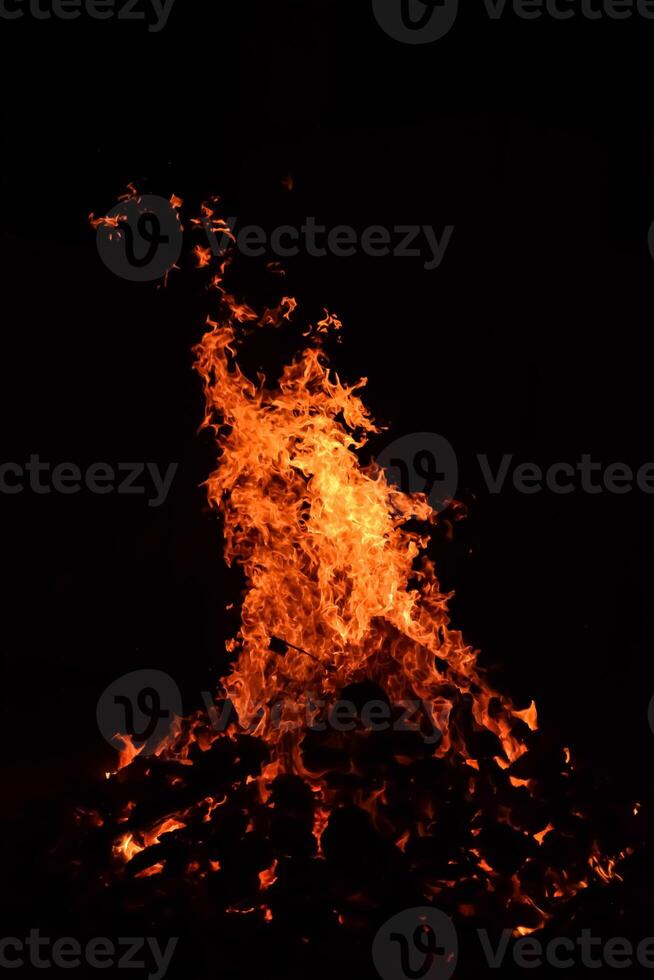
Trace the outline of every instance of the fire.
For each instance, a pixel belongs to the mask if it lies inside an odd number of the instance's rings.
[[[277,880],[276,871],[278,862],[275,858],[271,867],[259,873],[259,877],[261,890],[267,890]]]
[[[242,567],[247,585],[239,630],[227,647],[237,660],[223,684],[243,726],[250,726],[274,748],[275,772],[303,771],[295,739],[285,736],[300,727],[312,696],[335,698],[343,686],[366,677],[381,684],[394,702],[415,697],[427,703],[436,717],[446,718],[452,705],[446,692],[453,682],[462,694],[474,692],[473,713],[477,723],[497,735],[504,752],[497,763],[507,767],[527,750],[512,731],[514,717],[536,728],[536,705],[518,712],[489,686],[476,667],[477,654],[448,621],[448,596],[441,592],[432,562],[425,556],[426,537],[405,527],[412,517],[431,524],[437,517],[423,497],[400,494],[377,466],[362,467],[357,452],[378,429],[359,395],[366,379],[349,387],[329,372],[320,337],[341,328],[340,319],[329,313],[310,331],[308,347],[284,370],[276,387],[253,383],[239,368],[240,323],[259,319],[262,328],[273,328],[293,314],[296,303],[285,296],[278,308],[258,318],[254,311],[225,294],[228,316],[213,322],[196,350],[198,370],[204,382],[207,409],[204,425],[217,427],[220,464],[207,483],[209,501],[223,513],[226,561]],[[446,726],[438,753],[466,755],[464,739],[454,726]],[[283,700],[283,714],[273,722],[272,705]],[[275,637],[286,645],[283,658],[275,647]]]
[[[621,881],[623,880],[622,876],[616,870],[618,864],[633,853],[633,849],[628,847],[621,851],[614,857],[609,857],[602,855],[598,845],[594,842],[591,855],[588,860],[589,866],[601,881],[607,884],[614,880]]]
[[[513,709],[512,714],[525,722],[531,731],[535,731],[538,729],[537,718],[537,710],[535,702],[533,700],[531,704],[527,709],[521,711]]]
[[[196,257],[198,268],[204,268],[210,265],[212,255],[210,247],[203,247],[199,244],[194,247],[194,253]]]
[[[129,861],[137,854],[154,844],[158,843],[162,835],[185,827],[184,823],[174,818],[170,818],[165,820],[153,829],[142,834],[140,840],[132,833],[125,833],[113,847],[114,855],[122,860]],[[154,874],[159,872],[147,868],[148,874]]]
[[[163,863],[158,863],[139,872],[134,876],[137,878],[144,878],[153,876],[159,874],[163,871],[164,867]]]
[[[550,822],[543,830],[533,835],[534,839],[538,842],[539,845],[542,845],[547,834],[555,828]]]
[[[259,332],[292,328],[297,311],[296,299],[284,295],[276,306],[258,311],[226,290],[223,277],[229,261],[198,245],[193,252],[200,268],[218,264],[219,273],[209,269],[219,308],[194,351],[206,402],[202,427],[214,433],[218,463],[206,483],[207,498],[222,518],[225,562],[238,567],[245,583],[238,630],[225,644],[233,665],[219,685],[219,697],[232,703],[236,718],[225,732],[212,731],[196,718],[179,725],[156,753],[161,759],[192,765],[192,756],[209,751],[219,737],[236,741],[239,731],[264,741],[268,754],[258,773],[242,779],[263,806],[274,808],[272,783],[280,776],[300,776],[312,790],[312,830],[317,860],[325,859],[321,840],[339,806],[357,806],[402,854],[410,855],[413,842],[433,835],[440,803],[418,794],[415,817],[394,826],[386,818],[393,790],[384,779],[360,780],[354,760],[349,762],[351,783],[328,780],[306,762],[303,743],[308,730],[349,685],[366,682],[385,692],[390,706],[421,703],[426,717],[438,720],[439,738],[432,755],[465,772],[462,793],[476,811],[469,825],[466,860],[474,859],[475,878],[491,892],[498,888],[500,863],[482,844],[488,784],[494,781],[525,801],[536,794],[538,782],[518,767],[539,724],[536,703],[520,710],[493,688],[478,664],[478,653],[450,622],[449,594],[442,590],[428,549],[431,527],[440,519],[423,495],[402,493],[375,462],[363,466],[359,453],[380,430],[361,396],[367,379],[348,384],[331,371],[325,351],[327,340],[344,329],[340,318],[330,312],[303,332],[304,347],[274,381],[260,374],[254,382],[241,367],[246,343]],[[206,797],[138,835],[130,822],[114,845],[114,855],[125,863],[168,833],[218,820],[228,796]],[[524,890],[519,869],[510,879],[506,900],[525,911],[513,933],[524,936],[543,926],[550,915]],[[546,852],[551,823],[537,832],[500,799],[493,803],[493,821]],[[570,897],[588,883],[551,869],[543,873],[542,902]],[[627,853],[607,861],[595,847],[587,865],[603,880],[618,877],[614,867]],[[230,230],[207,204],[195,222],[230,236]],[[278,859],[258,871],[260,891],[268,890],[278,878]],[[188,865],[189,872],[221,874],[221,862],[213,856]],[[140,750],[125,736],[118,769],[129,766]],[[227,908],[228,912],[244,915],[263,910],[267,921],[273,917],[267,905]],[[424,891],[433,896],[454,882],[425,880]],[[471,734],[493,748],[483,757],[473,747]],[[396,748],[393,763],[408,768],[413,760]],[[461,915],[474,915],[472,903],[460,904]],[[244,834],[258,829],[249,812]],[[412,731],[419,734],[424,720],[415,715]],[[162,865],[153,863],[146,874],[158,874]]]
[[[119,754],[118,770],[122,769],[131,764],[133,760],[143,749],[143,745],[137,747],[130,736],[126,734],[122,735],[116,734],[114,737],[121,740],[123,744]]]

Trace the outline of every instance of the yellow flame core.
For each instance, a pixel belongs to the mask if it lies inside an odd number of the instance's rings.
[[[231,301],[231,312],[224,323],[212,323],[195,351],[206,398],[205,426],[215,426],[220,453],[219,465],[207,482],[208,498],[224,515],[225,559],[242,567],[246,581],[240,629],[228,646],[238,659],[223,685],[243,724],[258,724],[256,732],[276,747],[281,768],[294,768],[296,752],[281,763],[281,735],[306,718],[312,696],[334,694],[346,684],[364,677],[380,682],[392,699],[417,698],[426,702],[442,724],[452,707],[444,690],[453,683],[463,692],[474,691],[474,719],[499,736],[509,762],[526,750],[512,735],[513,707],[489,688],[476,668],[476,653],[450,625],[447,595],[441,591],[432,562],[425,555],[427,538],[405,526],[410,517],[433,523],[437,517],[424,496],[401,493],[375,464],[363,468],[357,453],[378,429],[359,395],[365,379],[350,387],[330,373],[319,336],[342,325],[329,314],[314,331],[306,349],[284,369],[276,386],[268,388],[262,377],[255,385],[238,365],[240,322],[253,320],[253,312]],[[288,318],[296,305],[286,298],[277,311],[267,311],[258,323],[268,329]],[[446,724],[438,754],[465,747]],[[266,706],[281,696],[285,701],[273,729]],[[294,645],[283,658],[269,648],[272,636]],[[487,707],[494,696],[502,707],[491,716]],[[434,657],[447,663],[441,674]],[[527,718],[535,728],[535,707]]]

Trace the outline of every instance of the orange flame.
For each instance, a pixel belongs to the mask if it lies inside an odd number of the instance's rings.
[[[438,517],[423,494],[405,494],[395,487],[376,463],[363,467],[358,454],[379,430],[360,396],[367,379],[348,385],[330,371],[323,346],[327,337],[342,330],[341,320],[330,312],[305,332],[306,346],[272,384],[261,374],[255,382],[244,373],[238,360],[246,338],[259,330],[279,330],[292,321],[298,302],[285,295],[276,307],[259,313],[230,294],[223,285],[226,258],[210,282],[218,292],[223,314],[207,321],[207,330],[194,352],[207,403],[202,425],[215,433],[220,463],[206,482],[208,500],[222,515],[227,565],[239,565],[245,580],[239,628],[225,646],[235,662],[220,684],[220,695],[232,701],[241,727],[267,742],[271,757],[256,781],[262,801],[269,798],[271,781],[281,773],[299,773],[314,790],[313,833],[321,856],[321,839],[339,794],[306,766],[300,746],[309,720],[316,716],[315,702],[332,703],[346,685],[366,679],[381,685],[392,703],[419,702],[438,723],[441,736],[436,755],[470,767],[469,791],[472,797],[481,762],[471,756],[455,707],[462,696],[471,706],[473,726],[497,736],[496,767],[505,772],[527,752],[525,725],[531,733],[539,729],[536,705],[520,710],[492,688],[477,664],[478,654],[451,625],[448,606],[451,595],[441,590],[433,561],[427,556],[428,535],[408,523],[436,524]],[[204,752],[219,735],[191,722],[182,733],[179,726],[156,753],[190,764],[189,747],[194,740]],[[126,832],[114,845],[115,856],[128,861],[164,833],[183,828],[184,812],[139,836]],[[542,926],[549,916],[521,889],[520,877],[514,873],[512,901],[523,907],[530,925],[517,925],[513,934],[525,936]],[[381,823],[387,786],[357,790],[355,803]],[[615,865],[628,851],[607,862],[595,847],[588,863],[601,880],[616,878]],[[436,814],[428,799],[414,830],[420,837],[430,836]],[[553,897],[568,897],[587,882],[570,883],[565,873],[553,882]],[[478,850],[470,849],[491,890],[498,874]],[[229,233],[228,226],[205,204],[202,218],[193,221]],[[262,891],[276,882],[277,860],[258,875]],[[128,765],[139,751],[126,736],[118,768]],[[403,828],[392,836],[400,852],[406,849],[412,832]],[[506,773],[509,784],[531,792],[533,781]],[[211,251],[198,245],[194,250],[200,267],[211,265]],[[204,822],[226,800],[205,799]],[[553,828],[550,824],[531,836],[540,846]],[[509,808],[498,806],[498,820],[511,824]],[[425,887],[432,895],[452,883],[438,881]],[[232,908],[227,912],[250,915],[256,908]],[[472,907],[464,903],[460,914],[472,915]],[[221,869],[218,861],[208,862],[213,873]],[[472,819],[471,838],[481,832]],[[268,922],[273,913],[260,905]]]
[[[266,310],[262,316],[224,292],[228,313],[222,322],[214,321],[196,349],[198,370],[203,380],[207,406],[204,425],[216,427],[221,464],[207,482],[208,498],[223,514],[226,561],[243,567],[247,586],[241,614],[241,627],[227,647],[238,659],[222,687],[237,709],[240,722],[267,740],[274,749],[274,763],[265,774],[269,780],[279,771],[304,771],[296,743],[286,735],[299,728],[316,693],[333,698],[344,685],[364,677],[381,682],[393,700],[420,698],[445,725],[438,754],[457,753],[466,758],[464,738],[447,722],[451,705],[446,691],[453,682],[462,693],[474,693],[473,715],[478,725],[495,732],[504,750],[497,763],[506,768],[527,750],[513,731],[515,717],[536,728],[536,707],[520,711],[490,688],[476,666],[477,654],[450,625],[447,606],[450,596],[441,592],[432,562],[425,556],[426,537],[404,526],[412,518],[434,523],[437,517],[423,496],[402,494],[375,464],[363,468],[356,453],[378,429],[359,396],[366,379],[350,387],[329,372],[320,337],[342,328],[341,320],[329,312],[308,334],[313,338],[273,387],[254,383],[239,369],[240,323],[257,321],[261,328],[276,328],[291,317],[297,304],[286,296],[277,311]],[[283,658],[272,647],[273,637],[286,644]],[[282,711],[273,724],[272,704],[282,700]]]

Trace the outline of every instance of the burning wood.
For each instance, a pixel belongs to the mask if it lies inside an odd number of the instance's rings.
[[[365,379],[349,386],[329,371],[324,339],[343,325],[331,315],[303,333],[306,345],[275,382],[247,378],[239,359],[252,332],[287,327],[297,305],[287,297],[260,315],[218,285],[220,310],[194,351],[207,402],[203,426],[215,432],[219,463],[206,483],[208,500],[222,515],[226,564],[239,566],[246,581],[239,628],[227,644],[234,666],[220,684],[220,696],[234,708],[224,732],[214,731],[205,713],[186,719],[155,755],[146,759],[126,739],[119,770],[102,786],[96,806],[102,821],[88,831],[102,883],[132,882],[132,900],[145,902],[150,887],[165,892],[207,884],[215,913],[289,925],[301,937],[337,931],[364,935],[388,908],[434,900],[468,922],[492,922],[523,937],[540,928],[577,895],[619,878],[616,868],[627,852],[603,856],[573,794],[571,752],[548,747],[539,730],[536,704],[520,709],[492,687],[477,661],[477,653],[450,623],[448,602],[428,553],[429,529],[439,519],[424,496],[400,493],[377,465],[362,466],[358,453],[378,430],[360,395]],[[364,709],[374,702],[395,723],[408,701],[426,707],[410,726],[364,724]],[[330,724],[329,709],[343,699],[355,706],[347,728]],[[438,719],[438,740],[426,738],[425,717]]]

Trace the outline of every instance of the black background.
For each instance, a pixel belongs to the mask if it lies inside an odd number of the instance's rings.
[[[497,672],[497,682],[523,706],[536,698],[542,722],[611,788],[624,783],[636,801],[650,796],[653,738],[646,716],[651,695],[653,500],[637,490],[625,495],[487,493],[475,455],[513,453],[518,461],[576,463],[584,452],[603,464],[654,462],[651,428],[650,294],[654,269],[646,237],[654,215],[650,97],[653,21],[522,21],[510,13],[492,23],[479,5],[462,11],[452,32],[431,46],[403,46],[382,33],[367,2],[339,0],[218,3],[178,0],[165,30],[153,35],[142,23],[2,21],[2,272],[4,305],[0,391],[0,457],[23,464],[33,452],[52,463],[179,462],[179,470],[166,504],[154,510],[139,496],[0,495],[3,589],[5,811],[14,822],[109,768],[114,755],[97,730],[94,709],[104,687],[127,670],[158,666],[177,678],[189,711],[225,670],[224,639],[233,627],[222,611],[236,589],[222,565],[220,529],[200,486],[215,462],[210,439],[197,433],[203,402],[190,351],[212,302],[187,255],[166,289],[122,281],[102,265],[86,216],[108,210],[132,180],[140,190],[197,203],[216,192],[241,223],[299,223],[310,214],[326,225],[454,224],[454,235],[441,267],[428,273],[418,258],[298,258],[289,260],[284,290],[297,296],[308,316],[328,306],[347,326],[334,362],[345,378],[369,377],[367,402],[391,431],[377,442],[425,429],[443,434],[457,450],[469,516],[436,555],[444,587],[455,589],[454,620]],[[250,266],[254,296],[259,265],[246,259],[242,296],[246,298]],[[291,173],[296,185],[290,195],[280,184]]]

